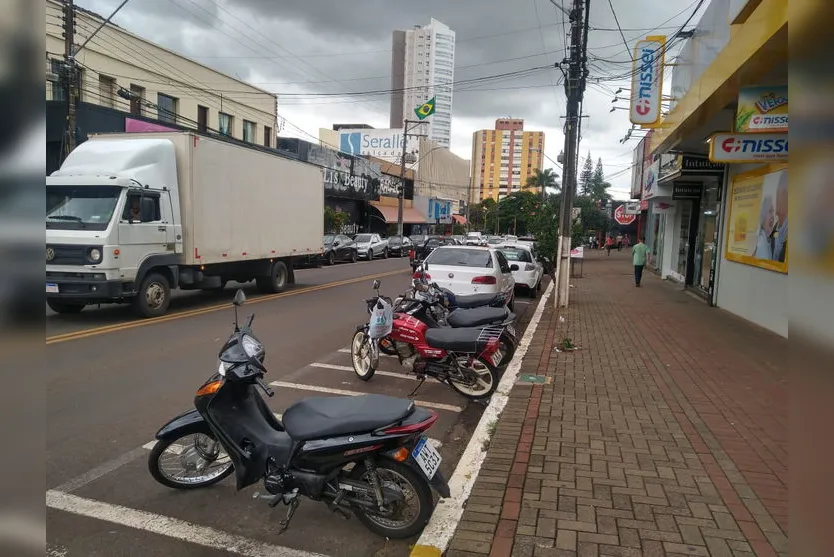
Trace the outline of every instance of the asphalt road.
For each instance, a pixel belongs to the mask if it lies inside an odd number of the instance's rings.
[[[147,472],[147,448],[158,428],[173,416],[191,407],[194,392],[214,371],[219,348],[231,332],[233,313],[230,303],[234,288],[223,294],[188,293],[174,299],[170,315],[154,320],[136,320],[127,307],[89,308],[77,316],[47,315],[47,358],[54,365],[48,370],[47,489],[71,493],[70,497],[49,498],[48,554],[65,556],[134,555],[139,546],[143,555],[232,555],[222,548],[238,543],[227,536],[244,536],[246,543],[259,543],[334,556],[407,555],[409,540],[391,543],[368,532],[354,517],[346,521],[330,513],[324,505],[304,499],[290,529],[280,536],[275,533],[286,507],[269,508],[264,501],[251,498],[263,486],[254,486],[236,494],[232,478],[206,489],[180,493],[157,484]],[[363,299],[371,295],[371,280],[380,275],[383,292],[393,296],[407,288],[410,276],[407,259],[393,259],[297,271],[297,285],[283,294],[259,297],[252,287],[244,289],[250,297],[241,314],[255,313],[254,329],[267,349],[268,382],[281,382],[269,404],[278,414],[294,401],[307,396],[335,396],[335,391],[366,392],[406,396],[416,385],[392,358],[383,358],[379,372],[368,384],[355,379],[346,350],[355,326],[367,319]],[[440,418],[429,433],[441,447],[444,473],[450,476],[483,408],[470,403],[442,384],[426,382],[415,398],[437,408]],[[520,335],[536,305],[521,296],[516,305]],[[196,538],[216,540],[208,546],[188,542]],[[267,554],[288,554],[272,549],[267,549]]]

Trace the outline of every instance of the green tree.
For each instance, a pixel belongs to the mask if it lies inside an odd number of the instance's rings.
[[[330,207],[324,207],[324,229],[325,233],[340,233],[342,226],[349,220],[349,215],[343,212],[337,211]]]
[[[584,194],[585,195],[590,197],[597,202],[606,202],[612,198],[607,190],[611,187],[611,184],[605,180],[602,159],[599,158],[590,180],[589,186]],[[586,161],[586,167],[590,168],[589,161]],[[585,171],[583,168],[583,175]]]
[[[525,235],[529,233],[530,225],[534,219],[536,211],[541,203],[541,199],[539,194],[529,191],[519,191],[511,194],[502,199],[498,205],[499,229],[501,233],[511,233]]]
[[[523,187],[523,189],[528,191],[534,189],[538,189],[545,188],[545,192],[547,188],[554,189],[559,189],[559,184],[557,180],[558,176],[551,167],[544,170],[535,170],[533,175],[528,176],[526,183]]]
[[[585,196],[590,195],[594,176],[594,171],[591,153],[589,151],[583,165],[583,168],[579,175],[577,185],[578,195]]]

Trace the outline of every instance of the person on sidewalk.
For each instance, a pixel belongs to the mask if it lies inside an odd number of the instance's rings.
[[[608,257],[609,256],[614,243],[613,239],[611,236],[607,236],[606,240],[605,241],[605,249],[607,253]]]
[[[645,241],[645,237],[639,237],[637,243],[632,248],[634,270],[635,286],[640,287],[644,268],[646,264],[648,248],[644,241]]]

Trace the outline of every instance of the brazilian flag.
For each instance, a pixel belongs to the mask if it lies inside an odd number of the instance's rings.
[[[415,113],[419,120],[423,120],[434,113],[436,108],[436,96],[414,109]]]

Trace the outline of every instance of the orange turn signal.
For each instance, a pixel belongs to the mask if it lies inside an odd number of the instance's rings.
[[[218,380],[206,384],[197,391],[196,396],[204,396],[216,393],[222,385],[222,380]]]
[[[113,250],[114,255],[116,256],[120,255],[120,250],[117,248]]]
[[[393,459],[398,462],[404,462],[409,457],[409,450],[403,447],[393,453]]]

